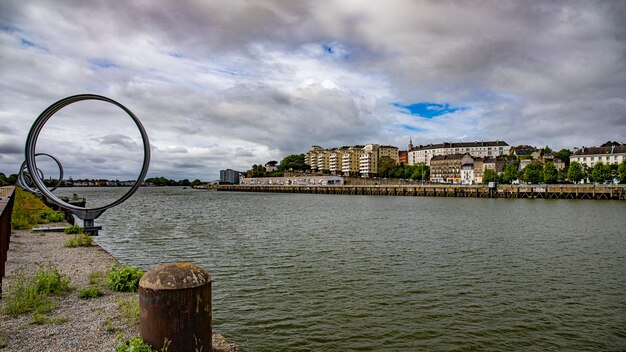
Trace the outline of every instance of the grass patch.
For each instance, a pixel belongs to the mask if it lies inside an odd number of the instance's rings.
[[[43,201],[31,193],[26,191],[17,186],[15,194],[15,201],[11,219],[11,225],[12,229],[28,229],[37,224],[45,224],[51,222],[58,222],[63,221],[65,216],[62,212],[55,212],[44,204]]]
[[[31,324],[42,325],[48,324],[52,324],[56,325],[58,324],[62,324],[70,320],[69,319],[69,318],[62,316],[51,316],[44,314],[40,314],[36,312],[32,314],[31,323]]]
[[[123,292],[136,292],[138,288],[139,279],[140,280],[144,273],[141,269],[128,265],[122,267],[116,266],[112,267],[109,271],[107,281],[109,288],[114,291]]]
[[[124,322],[129,326],[133,326],[138,324],[139,320],[140,312],[139,301],[137,297],[133,295],[129,297],[116,299],[116,303],[120,314]]]
[[[34,277],[26,277],[18,274],[11,285],[8,289],[8,293],[6,297],[5,312],[11,315],[15,315],[35,310],[41,314],[46,313],[53,309],[54,305],[47,297],[54,295],[62,295],[72,290],[69,284],[71,278],[62,276],[57,269],[39,267],[38,271]]]
[[[90,285],[94,285],[105,286],[107,281],[106,274],[102,271],[97,271],[90,273],[88,276],[88,282]]]
[[[82,234],[84,233],[83,228],[82,228],[78,225],[71,225],[65,229],[64,232],[66,234]]]
[[[76,234],[71,236],[68,239],[64,244],[64,246],[69,248],[80,247],[89,247],[93,245],[93,238],[83,233],[79,233],[81,234]]]
[[[88,299],[95,298],[103,296],[103,292],[101,291],[99,287],[94,285],[87,288],[81,289],[78,294],[78,297],[82,299]]]

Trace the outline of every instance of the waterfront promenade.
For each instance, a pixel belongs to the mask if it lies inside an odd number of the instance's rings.
[[[2,308],[0,335],[7,351],[114,351],[118,334],[126,338],[139,335],[138,322],[129,322],[125,312],[128,303],[138,299],[136,293],[126,293],[114,292],[103,286],[104,296],[86,300],[78,298],[78,290],[89,287],[89,275],[95,272],[106,272],[119,262],[99,246],[71,248],[63,247],[68,235],[61,233],[34,233],[30,230],[17,230],[12,233],[6,266],[7,271],[3,283],[3,293],[7,294],[12,283],[20,276],[33,275],[40,266],[57,268],[61,274],[71,278],[70,285],[75,289],[67,295],[53,298],[56,306],[49,315],[59,323],[52,324],[34,324],[30,312],[14,316],[5,314]],[[236,346],[214,332],[213,337],[214,351],[224,352],[237,350]],[[6,300],[2,299],[0,304],[3,308]]]
[[[455,197],[500,198],[533,198],[556,199],[603,199],[626,200],[626,185],[500,185],[496,188],[490,188],[486,185],[450,185],[431,184],[427,185],[353,185],[331,186],[302,185],[278,186],[254,185],[223,185],[211,188],[218,191],[259,192],[330,194],[355,195],[383,195],[406,196]]]

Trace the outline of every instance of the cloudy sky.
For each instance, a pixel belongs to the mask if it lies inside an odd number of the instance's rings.
[[[138,116],[149,134],[153,156],[148,176],[213,180],[222,168],[249,169],[251,165],[306,151],[314,144],[326,147],[368,143],[393,144],[405,150],[410,137],[416,145],[448,141],[503,140],[512,145],[527,144],[556,148],[598,145],[608,140],[626,141],[626,1],[319,1],[234,1],[230,0],[206,1],[39,1],[3,0],[0,4],[0,173],[16,173],[23,159],[24,144],[31,124],[46,107],[65,96],[88,93],[103,95],[122,103]],[[52,117],[44,128],[37,143],[37,152],[48,153],[60,159],[67,177],[135,179],[143,157],[139,132],[122,110],[110,104],[92,101],[72,104]],[[54,177],[57,171],[44,155],[36,159],[46,175]]]

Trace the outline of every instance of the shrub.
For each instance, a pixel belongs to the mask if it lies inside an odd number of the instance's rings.
[[[34,225],[43,223],[63,221],[64,217],[64,213],[55,212],[44,204],[42,200],[38,198],[34,195],[18,187],[15,194],[15,202],[13,210],[11,223],[12,229],[25,229],[30,228]]]
[[[100,289],[100,288],[94,285],[80,290],[78,296],[81,299],[88,299],[95,298],[103,296],[103,292]]]
[[[122,267],[114,266],[108,273],[108,278],[107,282],[110,289],[114,291],[123,292],[136,292],[138,288],[139,279],[140,280],[144,273],[141,269],[127,265]]]
[[[125,341],[121,338],[118,338],[118,342],[116,348],[116,352],[157,352],[152,347],[145,342],[138,336],[134,336],[129,339]]]
[[[66,317],[62,316],[52,317],[48,315],[44,314],[35,313],[32,315],[31,322],[33,324],[41,325],[46,324],[62,324],[70,320]]]
[[[93,238],[83,233],[73,235],[65,242],[64,246],[69,248],[80,247],[89,247],[93,245]]]
[[[80,226],[76,225],[70,225],[72,226],[68,226],[64,231],[65,234],[80,234],[84,233],[82,228]]]
[[[61,276],[58,269],[54,269],[46,270],[41,267],[35,278],[36,288],[37,286],[37,292],[46,295],[62,295],[72,290],[69,284],[71,278]]]

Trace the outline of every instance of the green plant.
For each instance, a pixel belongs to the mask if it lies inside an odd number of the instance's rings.
[[[76,225],[69,225],[64,231],[65,234],[83,234],[84,232],[82,228],[80,226]]]
[[[71,278],[62,276],[58,270],[59,269],[54,268],[47,270],[41,267],[40,268],[36,275],[35,279],[37,290],[37,292],[46,295],[61,295],[71,291],[72,289],[69,284]]]
[[[12,284],[9,288],[6,298],[5,311],[8,314],[15,315],[34,310],[40,314],[46,313],[54,308],[54,303],[50,302],[47,297],[51,295],[62,295],[72,290],[69,284],[71,278],[62,276],[57,269],[46,269],[41,266],[35,276],[29,277],[17,274]]]
[[[106,284],[106,280],[105,273],[102,271],[97,271],[90,273],[88,276],[88,283],[91,285],[104,285]]]
[[[24,229],[31,228],[33,225],[43,223],[63,221],[64,217],[64,213],[55,212],[44,204],[41,199],[38,198],[34,195],[18,187],[15,194],[15,202],[11,219],[11,225],[12,229]]]
[[[139,320],[140,310],[139,306],[139,302],[135,295],[130,297],[117,299],[116,301],[118,308],[120,314],[127,325],[132,326],[137,324]]]
[[[114,291],[123,292],[136,292],[138,288],[139,279],[140,280],[144,273],[141,269],[127,265],[122,267],[114,266],[108,273],[108,277],[107,282],[110,289]]]
[[[155,350],[138,336],[133,336],[127,340],[124,340],[118,336],[118,340],[116,348],[116,352],[158,352]]]
[[[93,245],[93,238],[83,233],[79,233],[81,234],[72,235],[64,244],[64,246],[69,248],[78,247],[89,247]]]
[[[52,317],[48,315],[35,312],[32,316],[31,321],[32,324],[42,325],[47,324],[61,324],[66,322],[70,320],[67,317],[61,316]]]
[[[78,297],[82,299],[88,299],[95,298],[103,296],[103,292],[100,289],[100,288],[94,285],[87,288],[81,289],[78,294]]]

